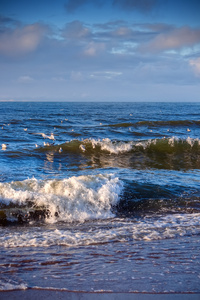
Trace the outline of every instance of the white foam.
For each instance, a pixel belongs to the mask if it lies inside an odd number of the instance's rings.
[[[6,144],[2,144],[2,150],[6,150],[7,149],[7,145]]]
[[[116,154],[126,152],[132,151],[131,150],[133,146],[133,142],[132,141],[130,142],[124,143],[126,142],[114,142],[109,139],[110,138],[106,138],[101,140],[99,138],[98,140],[92,139],[87,139],[83,140],[81,146],[80,144],[80,148],[83,152],[84,151],[87,149],[87,145],[88,143],[91,144],[93,149],[97,148],[95,147],[100,147],[102,151],[106,151],[110,153],[111,154]]]
[[[180,142],[184,143],[185,142],[192,147],[196,144],[200,145],[200,139],[196,138],[196,139],[188,137],[187,139],[181,139],[174,136],[169,138],[164,138],[160,140],[158,139],[152,139],[140,141],[139,142],[135,141],[123,142],[124,141],[117,142],[119,141],[113,141],[108,138],[95,140],[96,139],[86,139],[82,141],[80,146],[79,147],[84,153],[87,149],[88,145],[91,146],[92,144],[92,148],[94,149],[99,146],[101,150],[107,152],[111,154],[116,154],[129,152],[138,147],[140,147],[144,149],[144,150],[148,149],[151,145],[157,145],[158,142],[163,140],[163,141],[167,142],[170,147],[175,147],[176,143]]]
[[[200,147],[200,140],[197,138],[195,139],[188,137],[186,140],[188,144],[192,147],[193,147],[196,142]]]
[[[141,241],[147,241],[160,240],[185,236],[198,235],[200,234],[200,213],[195,214],[177,214],[153,218],[150,217],[132,220],[120,219],[105,220],[90,224],[89,223],[83,227],[73,226],[64,229],[59,227],[52,229],[36,228],[26,228],[23,230],[16,230],[14,236],[12,231],[3,232],[1,240],[3,247],[46,247],[58,245],[68,246],[68,247],[89,245],[113,242],[123,242],[132,240]]]
[[[58,220],[61,220],[69,222],[76,221],[83,221],[87,219],[108,218],[113,216],[111,209],[113,205],[116,205],[119,200],[119,197],[123,187],[122,182],[117,178],[111,175],[101,175],[72,177],[67,179],[59,180],[56,179],[52,180],[38,180],[34,178],[18,182],[4,183],[0,183],[0,194],[1,202],[7,205],[11,203],[18,205],[26,205],[31,202],[33,207],[43,207],[49,210],[50,214],[49,218],[45,221],[50,222],[54,222]],[[57,212],[59,217],[54,217]]]
[[[102,150],[104,150],[108,151],[113,154],[124,153],[122,152],[127,152],[131,151],[132,147],[133,147],[133,143],[131,142],[126,143],[122,142],[116,143],[111,142],[109,139],[106,139],[102,140],[102,142],[101,146]]]
[[[85,151],[86,150],[84,145],[81,144],[79,147],[84,153]]]
[[[33,133],[31,134],[40,135],[45,139],[55,140],[54,134],[52,132],[50,136],[49,134],[49,136],[44,133],[40,132],[42,133]]]
[[[28,288],[27,284],[22,282],[20,283],[14,280],[10,279],[3,278],[5,279],[0,279],[0,291],[5,291],[14,290],[21,289],[19,290],[24,290]]]

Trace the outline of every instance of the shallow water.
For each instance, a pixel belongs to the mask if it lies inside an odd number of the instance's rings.
[[[200,139],[200,122],[199,118],[200,104],[196,103],[32,103],[0,103],[0,128],[1,138],[0,163],[0,286],[0,290],[34,287],[52,288],[81,291],[150,292],[199,292],[200,274],[199,244],[200,228]]]

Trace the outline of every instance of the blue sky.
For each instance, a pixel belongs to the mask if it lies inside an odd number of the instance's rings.
[[[1,0],[0,5],[0,101],[134,101],[200,101],[200,0],[106,0],[59,0],[55,1],[43,0]]]

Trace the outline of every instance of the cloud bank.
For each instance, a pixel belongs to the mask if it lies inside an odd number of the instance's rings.
[[[94,99],[99,96],[99,100],[110,99],[115,100],[116,97],[132,98],[146,101],[150,94],[156,101],[165,92],[169,97],[169,91],[173,94],[175,87],[184,95],[186,91],[199,90],[200,62],[200,27],[185,26],[177,26],[165,23],[134,23],[119,19],[100,23],[86,23],[77,19],[67,22],[62,26],[58,28],[39,22],[25,24],[5,16],[0,16],[0,61],[1,65],[0,78],[0,99],[17,99],[21,97],[42,100],[82,100]],[[132,9],[136,7],[143,10],[147,9],[146,1],[120,1],[114,0],[112,4],[119,7],[123,5]],[[87,4],[89,0],[74,2],[75,4],[70,9],[72,10]],[[157,3],[152,1],[149,10]],[[100,0],[95,5],[102,5]],[[68,1],[68,5],[73,3]]]

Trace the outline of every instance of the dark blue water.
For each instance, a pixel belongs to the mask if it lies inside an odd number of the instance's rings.
[[[200,274],[199,246],[200,220],[200,103],[32,103],[16,103],[0,103],[0,231],[0,286],[1,290],[34,287],[89,291],[101,290],[119,292],[143,291],[152,292],[199,292]]]

